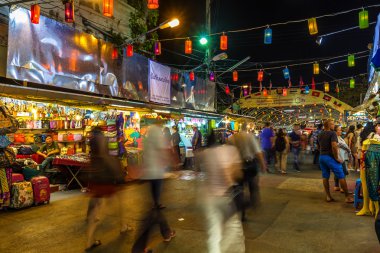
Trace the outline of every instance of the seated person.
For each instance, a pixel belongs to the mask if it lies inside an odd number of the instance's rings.
[[[41,163],[40,168],[40,169],[43,173],[47,170],[51,168],[52,162],[56,154],[57,156],[60,152],[58,145],[56,142],[54,142],[51,136],[47,136],[46,139],[46,144],[43,145],[37,152],[37,154],[42,156],[46,159]]]

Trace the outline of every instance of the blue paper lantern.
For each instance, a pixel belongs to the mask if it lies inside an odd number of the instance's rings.
[[[268,28],[265,29],[264,34],[264,44],[272,44],[272,29],[268,27]]]
[[[305,90],[305,94],[309,94],[309,90],[310,90],[308,85],[306,85]]]
[[[287,68],[283,69],[283,74],[285,79],[289,79],[290,77],[289,69],[286,67]]]

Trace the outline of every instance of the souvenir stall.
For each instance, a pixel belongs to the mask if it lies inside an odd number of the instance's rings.
[[[135,151],[134,146],[137,146],[140,128],[139,121],[139,113],[127,111],[121,106],[105,105],[99,106],[67,105],[51,103],[47,97],[44,101],[23,100],[9,97],[1,97],[0,102],[10,111],[12,116],[18,124],[18,128],[14,132],[6,134],[18,165],[13,171],[22,175],[21,181],[27,181],[41,174],[48,176],[52,184],[60,184],[59,188],[55,186],[53,190],[79,187],[82,191],[86,191],[89,168],[89,154],[90,150],[89,143],[91,128],[99,125],[108,141],[108,147],[110,155],[119,157],[127,174],[128,154]],[[39,151],[45,144],[48,137],[52,138],[53,143],[57,145],[58,153],[54,154],[50,166],[43,168],[44,156]]]

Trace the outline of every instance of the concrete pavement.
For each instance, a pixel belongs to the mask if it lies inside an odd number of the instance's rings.
[[[248,211],[248,221],[243,224],[246,240],[246,252],[259,253],[316,253],[323,252],[346,253],[373,253],[380,252],[380,248],[375,234],[373,217],[356,217],[352,204],[345,204],[343,193],[333,193],[338,202],[327,204],[324,200],[320,171],[306,162],[301,166],[302,172],[298,173],[289,169],[288,175],[271,174],[263,175],[260,180],[262,204],[260,209]],[[86,215],[88,196],[78,191],[53,193],[51,204],[17,211],[0,212],[0,253],[20,252],[57,253],[83,252],[85,247]],[[177,174],[178,178],[165,180],[162,201],[167,207],[164,211],[171,227],[176,230],[177,236],[169,243],[163,243],[157,227],[152,234],[150,246],[157,252],[174,253],[206,252],[206,242],[207,236],[204,217],[195,197],[196,185],[191,172],[182,172]],[[114,199],[108,201],[96,234],[103,244],[92,252],[129,252],[135,236],[136,230],[123,235],[119,235],[119,202]],[[126,221],[135,228],[140,224],[144,206],[150,206],[150,200],[147,194],[146,184],[134,182],[127,184],[122,192],[122,204]],[[358,174],[349,175],[349,184],[352,188]],[[310,157],[306,157],[305,161],[310,161]]]

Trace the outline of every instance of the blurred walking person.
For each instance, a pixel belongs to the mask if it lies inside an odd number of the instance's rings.
[[[95,127],[91,133],[90,146],[91,150],[90,154],[92,171],[90,177],[90,190],[91,198],[89,203],[88,216],[87,238],[86,251],[90,251],[96,247],[101,245],[101,241],[93,239],[97,226],[100,221],[99,216],[106,199],[117,194],[121,187],[116,184],[124,181],[124,179],[120,162],[118,158],[109,155],[109,152],[106,138],[103,134],[100,127]],[[119,211],[121,227],[120,233],[122,233],[132,229],[128,225],[124,224],[123,213],[123,206],[121,202],[120,195],[118,195],[119,205]]]
[[[207,220],[208,240],[208,253],[245,253],[244,232],[240,221],[236,212],[236,207],[234,201],[234,195],[232,194],[241,180],[242,174],[242,163],[238,149],[232,145],[222,145],[217,142],[214,132],[212,132],[208,139],[208,148],[197,154],[197,158],[201,169],[206,173],[206,179],[200,188],[199,195],[202,201]]]
[[[273,158],[273,154],[272,145],[275,134],[272,128],[270,126],[272,125],[268,122],[266,122],[264,127],[260,135],[261,145],[262,148],[265,154],[265,159],[267,163],[267,165],[270,165],[271,161]]]
[[[282,173],[282,174],[286,174],[287,160],[290,145],[286,133],[284,133],[283,129],[279,129],[278,133],[276,135],[274,142],[274,149],[276,153],[276,169]]]
[[[229,139],[229,143],[234,145],[238,149],[242,160],[243,166],[243,179],[240,183],[243,189],[242,197],[243,201],[240,206],[242,213],[242,221],[246,221],[245,212],[245,207],[248,205],[245,203],[244,192],[244,187],[248,185],[250,196],[248,204],[253,207],[257,207],[260,203],[259,182],[258,171],[259,173],[259,165],[263,172],[267,171],[267,164],[264,158],[263,152],[258,142],[253,135],[247,133],[247,127],[245,122],[241,128],[241,132],[234,135]]]
[[[168,242],[176,235],[174,230],[170,228],[164,215],[162,209],[166,208],[160,203],[164,175],[170,164],[170,154],[167,149],[167,144],[164,136],[161,130],[161,123],[157,122],[156,124],[150,126],[147,132],[147,135],[144,144],[143,171],[141,179],[150,183],[150,192],[153,202],[153,208],[149,207],[144,207],[146,210],[146,214],[141,225],[139,227],[138,232],[138,236],[132,248],[132,253],[150,252],[146,249],[149,233],[155,224],[159,223],[161,234],[165,241]]]

